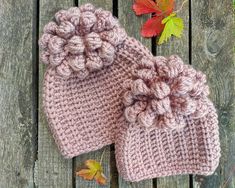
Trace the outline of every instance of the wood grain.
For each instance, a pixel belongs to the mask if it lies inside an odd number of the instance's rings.
[[[39,87],[40,88],[39,93],[39,100],[40,98],[39,107],[39,122],[38,145],[38,160],[35,167],[35,182],[36,186],[41,187],[58,187],[62,188],[67,187],[72,187],[73,181],[72,160],[68,160],[64,159],[58,151],[54,141],[50,132],[48,128],[47,122],[43,112],[42,105],[42,91],[43,77],[45,70],[45,66],[41,64],[39,71],[39,78],[40,82]],[[39,5],[40,3],[40,23],[39,21],[40,29],[40,35],[42,34],[42,30],[45,24],[52,19],[57,11],[61,9],[65,9],[73,5],[73,0],[56,0],[58,1],[50,0],[40,0]]]
[[[151,50],[151,39],[146,39],[142,37],[141,38],[140,31],[143,24],[149,17],[148,15],[142,16],[136,16],[134,12],[132,10],[132,5],[134,4],[134,0],[127,0],[129,1],[123,0],[118,0],[118,16],[119,20],[122,25],[126,30],[129,36],[133,37],[140,41]]]
[[[113,178],[111,178],[110,155],[110,146],[107,146],[102,149],[98,151],[91,152],[87,154],[86,154],[76,157],[75,161],[75,165],[77,165],[73,168],[76,170],[81,168],[86,160],[90,159],[94,159],[95,160],[100,161],[102,155],[103,155],[102,160],[102,165],[104,169],[104,173],[106,176],[108,181],[106,186],[100,186],[94,181],[86,181],[79,177],[76,177],[76,188],[91,188],[110,187],[111,185],[111,180],[113,180]],[[98,8],[99,7],[101,7],[112,12],[113,5],[112,1],[108,0],[96,0],[91,3]],[[90,0],[79,0],[78,2],[78,6],[79,5],[92,2]]]
[[[189,10],[189,3],[185,4],[183,8],[177,15],[184,20],[184,31],[181,38],[180,39],[173,37],[172,37],[165,43],[161,45],[157,45],[156,48],[156,54],[158,55],[169,56],[173,54],[177,54],[178,55],[183,59],[185,63],[189,63],[190,62],[189,57]],[[187,176],[176,176],[160,178],[157,179],[157,187],[168,188],[172,187],[179,188],[188,188],[189,186],[189,176],[185,175]],[[183,1],[176,1],[176,5],[175,10],[178,10],[181,6]],[[157,39],[156,44],[158,40],[159,39]]]
[[[234,52],[234,15],[232,11],[232,1],[230,0],[219,1],[215,0],[205,1],[207,0],[200,1],[192,0],[192,62],[193,66],[205,72],[207,76],[211,91],[210,97],[213,101],[217,109],[219,117],[220,134],[222,154],[220,161],[220,165],[217,170],[213,175],[208,177],[198,176],[194,177],[194,187],[207,188],[234,188],[235,186],[235,121],[235,106],[234,108],[235,100],[235,83]]]
[[[135,37],[138,40],[142,42],[145,46],[149,48],[150,52],[151,50],[151,39],[144,39],[144,38],[140,36],[140,31],[141,27],[146,20],[147,20],[148,16],[145,16],[137,17],[133,11],[132,10],[132,6],[134,2],[134,0],[119,0],[118,3],[118,16],[119,20],[122,25],[126,30],[129,36]],[[137,183],[133,183],[127,182],[120,177],[119,178],[119,187],[122,188],[152,188],[153,186],[152,180],[148,180],[139,182]]]
[[[127,182],[117,175],[113,146],[107,146],[103,149],[85,154],[70,160],[65,160],[59,153],[49,130],[42,108],[42,82],[46,66],[39,64],[39,77],[35,78],[37,70],[37,54],[35,24],[39,18],[39,33],[41,37],[43,27],[54,15],[58,10],[70,7],[75,3],[80,4],[90,2],[95,5],[112,11],[114,5],[119,6],[114,8],[119,17],[121,23],[130,35],[139,40],[151,50],[151,39],[145,39],[140,36],[140,28],[149,16],[136,17],[131,8],[134,0],[55,0],[31,0],[27,1],[21,0],[0,0],[0,100],[0,182],[0,187],[37,187],[42,188],[47,187],[68,188],[72,187],[83,188],[100,188],[94,181],[86,181],[74,176],[75,171],[82,168],[85,160],[90,159],[100,160],[103,154],[102,164],[105,174],[108,178],[108,185],[102,187],[118,188],[190,188],[235,188],[235,101],[235,95],[234,38],[234,15],[232,11],[232,0],[221,1],[215,0],[190,0],[192,9],[187,4],[179,14],[185,21],[185,27],[182,39],[173,38],[165,44],[156,47],[153,52],[165,56],[176,54],[180,55],[186,63],[191,63],[195,67],[206,73],[211,90],[211,97],[217,109],[219,117],[222,154],[219,167],[212,176],[194,176],[192,184],[190,186],[189,176],[175,176],[143,181],[136,183]],[[39,118],[37,131],[37,92],[37,79],[39,79]],[[191,9],[191,33],[189,26],[189,14]],[[39,17],[35,16],[37,11],[36,6],[39,5]],[[182,1],[177,1],[177,7],[181,6]]]
[[[33,169],[35,158],[35,153],[36,145],[35,140],[36,126],[33,112],[35,112],[32,93],[33,93],[32,82],[32,32],[33,28],[32,24],[33,16],[33,0],[26,1],[20,0],[16,2],[13,0],[1,0],[0,11],[0,76],[0,148],[0,187],[33,187]]]

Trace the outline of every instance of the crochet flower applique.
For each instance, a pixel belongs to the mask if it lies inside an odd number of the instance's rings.
[[[56,13],[55,18],[55,22],[49,22],[44,28],[44,33],[39,41],[39,44],[42,50],[41,58],[44,63],[56,67],[57,73],[65,77],[69,77],[75,71],[76,75],[81,78],[85,78],[91,72],[99,70],[106,66],[110,65],[114,62],[116,47],[126,39],[126,34],[123,28],[120,27],[117,19],[112,16],[111,12],[100,9],[102,8],[96,9],[92,4],[86,4],[79,7],[73,7],[67,10],[62,10]]]
[[[188,65],[185,65],[182,60],[178,56],[174,55],[167,58],[159,56],[154,58],[152,61],[144,58],[139,62],[139,68],[133,73],[134,75],[133,79],[126,80],[123,85],[125,92],[124,91],[123,101],[125,108],[124,114],[126,119],[131,123],[137,123],[144,127],[154,127],[176,129],[183,128],[186,124],[186,120],[188,116],[194,119],[200,118],[208,113],[208,108],[205,102],[209,93],[209,88],[206,84],[206,76],[201,72],[194,69]]]

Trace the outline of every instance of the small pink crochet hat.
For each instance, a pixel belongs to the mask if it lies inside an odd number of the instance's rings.
[[[80,154],[95,150],[114,142],[114,137],[118,124],[117,120],[122,114],[121,83],[125,80],[131,77],[131,71],[136,67],[135,63],[140,56],[150,57],[151,53],[139,42],[134,39],[127,36],[125,30],[121,28],[116,18],[113,17],[111,13],[100,8],[96,9],[92,4],[86,4],[79,7],[73,7],[67,10],[61,10],[55,14],[55,20],[47,24],[44,28],[44,32],[39,42],[41,50],[41,58],[44,63],[48,65],[44,78],[43,97],[44,110],[48,120],[51,131],[61,153],[67,158],[71,158]]]
[[[158,177],[185,174],[192,174],[209,175],[213,173],[219,164],[220,152],[218,121],[216,111],[212,103],[208,98],[209,90],[206,84],[206,78],[204,74],[183,63],[181,59],[177,56],[173,55],[167,59],[161,56],[148,59],[146,57],[139,61],[137,69],[133,73],[132,79],[127,79],[123,84],[123,102],[125,106],[124,116],[119,119],[119,124],[117,136],[115,142],[115,150],[118,170],[125,180],[136,181]]]

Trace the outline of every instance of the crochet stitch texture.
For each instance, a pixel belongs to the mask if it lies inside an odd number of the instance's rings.
[[[183,128],[186,124],[184,117],[189,115],[193,119],[202,117],[209,112],[205,101],[209,93],[209,89],[206,83],[206,76],[201,72],[194,69],[188,65],[185,65],[182,60],[177,55],[171,55],[168,59],[160,56],[156,57],[151,61],[144,57],[139,63],[140,67],[134,74],[135,78],[134,80],[126,80],[124,85],[126,92],[124,93],[125,117],[130,123],[134,123],[138,121],[138,123],[146,127],[155,126],[173,128]]]
[[[151,53],[139,42],[134,39],[127,36],[125,32],[119,25],[118,21],[114,18],[110,12],[95,8],[90,4],[85,4],[78,8],[74,7],[67,10],[62,10],[55,14],[55,22],[51,22],[45,26],[43,34],[39,42],[42,52],[42,61],[48,65],[44,76],[43,97],[43,104],[45,113],[47,117],[50,129],[62,155],[68,158],[99,149],[114,142],[117,126],[119,126],[117,121],[122,115],[123,106],[121,96],[122,89],[121,84],[124,80],[131,77],[131,73],[138,64],[134,63],[144,56],[151,57]]]
[[[123,85],[124,89],[123,102],[126,107],[124,111],[124,116],[120,118],[117,136],[115,142],[115,150],[118,170],[125,180],[132,181],[138,181],[158,177],[185,174],[192,174],[209,175],[213,173],[219,164],[220,152],[218,119],[215,108],[212,103],[207,97],[209,90],[206,84],[206,78],[204,74],[194,69],[188,65],[184,65],[182,61],[179,57],[174,55],[168,58],[163,57],[145,58],[138,62],[138,66],[134,72],[132,79],[127,79]]]
[[[126,33],[123,28],[120,27],[117,19],[112,16],[111,12],[100,9],[102,8],[96,9],[92,4],[85,4],[79,8],[77,7],[73,7],[67,10],[61,10],[55,14],[55,18],[56,22],[49,22],[44,28],[44,33],[39,42],[42,51],[41,56],[42,61],[46,64],[49,64],[56,67],[56,71],[62,76],[67,77],[71,75],[74,70],[80,78],[84,78],[89,75],[90,72],[96,71],[101,69],[105,66],[109,66],[114,62],[116,47],[126,39]]]

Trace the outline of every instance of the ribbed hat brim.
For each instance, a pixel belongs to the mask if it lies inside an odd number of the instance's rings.
[[[166,130],[154,128],[141,128],[136,125],[124,123],[124,119],[119,121],[124,126],[119,128],[116,140],[116,157],[118,169],[123,178],[129,181],[137,181],[159,177],[175,175],[190,174],[211,175],[215,170],[219,163],[220,154],[219,133],[218,123],[216,111],[211,102],[207,101],[210,109],[208,114],[202,118],[195,120],[188,118],[186,119],[187,123],[186,127],[180,130]]]

